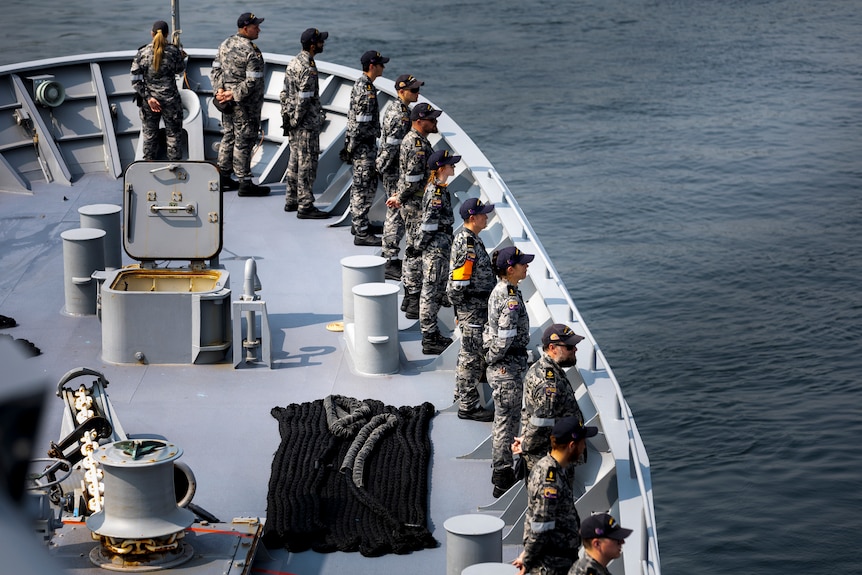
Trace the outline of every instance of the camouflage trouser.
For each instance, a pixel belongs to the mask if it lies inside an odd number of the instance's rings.
[[[451,248],[451,238],[446,234],[438,233],[422,254],[422,284],[419,302],[420,329],[423,335],[432,335],[438,333],[438,315],[445,292],[449,269],[449,255]]]
[[[500,470],[513,465],[513,455],[511,449],[511,445],[519,428],[523,394],[523,381],[527,366],[526,357],[506,357],[501,361],[487,366],[487,378],[492,390],[495,412],[492,430],[492,465],[494,470]]]
[[[459,313],[458,317],[461,336],[461,345],[457,360],[455,375],[456,391],[460,410],[470,410],[477,406],[479,399],[478,386],[486,366],[482,347],[483,341],[483,324],[470,324],[468,318]]]
[[[382,255],[387,259],[397,259],[400,251],[400,243],[405,234],[405,225],[399,209],[389,207],[387,210],[383,227]],[[387,198],[393,196],[396,192],[398,177],[397,168],[394,173],[384,173],[381,178]]]
[[[164,102],[160,100],[162,112],[152,112],[146,102],[140,107],[140,113],[142,125],[141,134],[143,141],[143,159],[150,161],[157,160],[159,128],[159,123],[162,119],[165,125],[166,147],[167,161],[178,161],[182,159],[182,134],[183,112],[181,101],[177,97],[177,100],[167,99]]]
[[[531,569],[528,573],[531,575],[567,575],[575,560],[570,558],[553,556],[554,557],[546,557],[541,558],[541,563],[537,566]]]
[[[218,167],[222,173],[234,173],[239,180],[247,180],[252,178],[251,165],[251,160],[255,145],[259,136],[260,126],[260,109],[250,110],[240,105],[236,105],[232,114],[222,114],[223,136],[219,147],[218,160]]]
[[[304,210],[312,208],[314,204],[313,188],[317,173],[320,149],[319,142],[319,131],[295,128],[290,131],[289,140],[290,155],[286,175],[286,194],[285,203],[297,205]]]
[[[400,212],[405,225],[405,233],[406,245],[416,247],[421,239],[421,205],[417,202],[410,202],[402,205]],[[422,257],[410,257],[405,255],[404,261],[402,265],[402,281],[405,293],[419,294],[422,288]]]
[[[375,165],[376,151],[376,144],[358,146],[352,152],[353,175],[350,200],[350,207],[354,228],[358,235],[364,235],[368,233],[369,222],[368,213],[373,201],[377,186],[377,173]]]

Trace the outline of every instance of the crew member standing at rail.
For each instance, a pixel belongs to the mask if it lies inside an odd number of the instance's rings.
[[[428,160],[430,174],[423,198],[419,240],[417,248],[422,253],[422,284],[419,303],[423,353],[429,355],[440,354],[452,343],[452,339],[441,334],[439,330],[438,315],[445,292],[453,234],[454,216],[452,207],[451,196],[448,190],[448,181],[454,174],[454,167],[462,157],[452,154],[447,150],[438,150],[432,154]]]
[[[396,195],[387,199],[385,204],[389,207],[399,208],[405,225],[406,246],[402,274],[402,279],[405,295],[401,308],[408,319],[419,319],[419,301],[422,284],[422,269],[421,252],[416,249],[420,236],[420,226],[424,191],[429,175],[428,159],[434,151],[428,139],[429,134],[438,132],[437,121],[442,112],[434,109],[429,103],[421,103],[414,106],[411,112],[411,129],[403,139],[399,151],[399,177]]]
[[[447,287],[447,295],[454,308],[461,337],[455,375],[459,418],[471,420],[488,422],[493,420],[493,411],[486,410],[480,403],[480,397],[477,388],[483,378],[486,367],[483,346],[483,329],[488,317],[488,298],[496,283],[491,260],[479,235],[481,231],[487,227],[488,215],[494,208],[493,204],[484,204],[477,198],[469,198],[462,203],[459,212],[464,222],[463,226],[455,236],[450,254],[450,275]]]
[[[381,177],[387,199],[396,195],[399,175],[399,151],[401,142],[411,127],[409,104],[416,102],[423,82],[408,74],[397,77],[395,87],[398,97],[387,104],[383,112],[381,143],[376,160],[376,168]],[[402,260],[398,258],[400,247],[405,231],[404,223],[398,208],[388,207],[383,227],[382,254],[386,259],[385,274],[386,279],[401,280]]]
[[[308,28],[301,36],[302,51],[290,61],[286,69],[283,89],[280,95],[284,134],[289,136],[290,155],[286,175],[286,193],[284,210],[288,212],[297,211],[298,219],[326,219],[331,215],[314,206],[313,188],[317,173],[320,150],[319,138],[325,119],[325,114],[320,101],[319,92],[318,73],[314,57],[323,51],[328,32],[322,32],[315,28]]]
[[[130,70],[132,86],[136,94],[136,101],[140,107],[141,127],[141,136],[143,140],[143,160],[150,161],[157,159],[159,127],[160,120],[164,121],[166,138],[167,158],[170,162],[182,160],[182,133],[183,109],[177,83],[176,76],[185,72],[184,52],[178,47],[168,42],[169,28],[166,22],[159,20],[154,23],[151,31],[152,43],[140,47],[134,59]]]
[[[523,379],[527,366],[527,347],[529,343],[529,317],[518,284],[527,274],[528,264],[534,259],[534,255],[523,253],[512,245],[495,252],[492,257],[499,280],[488,299],[488,322],[485,327],[483,338],[487,364],[487,379],[492,389],[495,410],[492,434],[492,471],[493,497],[498,497],[507,491],[516,481],[513,465],[512,444],[518,430],[523,393]]]
[[[540,358],[529,367],[524,378],[524,404],[521,414],[521,438],[515,438],[526,464],[527,475],[537,461],[549,452],[551,430],[557,421],[564,417],[575,416],[583,423],[583,416],[578,406],[573,387],[564,369],[575,366],[577,344],[584,339],[565,324],[553,324],[544,331],[542,338],[543,350]]]
[[[584,555],[578,559],[569,571],[569,575],[610,575],[607,565],[613,560],[620,557],[625,539],[632,533],[631,529],[624,528],[618,524],[614,517],[605,513],[601,513],[590,516],[583,521],[580,528],[580,534],[584,548]]]
[[[576,416],[562,418],[555,424],[550,437],[552,451],[537,462],[528,478],[527,489],[528,501],[524,524],[524,550],[512,563],[519,568],[519,575],[527,573],[535,575],[566,575],[578,557],[580,542],[579,530],[580,522],[575,503],[572,479],[569,475],[574,464],[586,451],[586,438],[595,436],[599,430],[595,427],[584,427]]]
[[[377,92],[373,82],[382,75],[386,64],[390,60],[376,51],[367,51],[361,56],[362,73],[355,83],[351,92],[346,135],[345,150],[346,158],[352,163],[353,176],[350,194],[350,206],[354,235],[354,245],[363,246],[381,246],[381,238],[371,232],[368,214],[376,192],[378,180],[375,164],[377,153],[377,139],[381,133]]]
[[[222,112],[223,135],[218,153],[218,163],[222,191],[239,189],[239,196],[263,196],[270,193],[269,187],[257,185],[252,181],[251,162],[252,154],[260,132],[262,107],[264,98],[264,62],[261,51],[253,42],[260,35],[260,24],[265,20],[247,12],[242,14],[237,21],[237,33],[223,41],[219,48],[211,73],[215,101]],[[235,174],[240,183],[233,181],[231,174]]]

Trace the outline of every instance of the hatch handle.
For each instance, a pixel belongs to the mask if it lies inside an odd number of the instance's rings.
[[[185,206],[173,205],[164,206],[152,205],[149,208],[151,212],[156,213],[160,211],[174,211],[172,212],[182,211],[187,212],[185,213],[194,215],[196,211],[196,207],[194,203],[189,203]]]

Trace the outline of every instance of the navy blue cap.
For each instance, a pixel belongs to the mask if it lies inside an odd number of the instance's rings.
[[[419,103],[414,106],[411,111],[411,121],[415,121],[425,119],[437,119],[442,113],[442,111],[434,109],[429,103]]]
[[[446,165],[454,165],[460,161],[461,156],[452,154],[449,150],[438,150],[433,152],[427,161],[427,164],[430,169],[436,169]]]
[[[239,17],[237,21],[237,28],[242,28],[249,25],[259,24],[263,22],[265,18],[260,18],[256,17],[254,13],[246,12]]]
[[[568,326],[564,324],[553,324],[544,331],[542,338],[543,345],[556,344],[570,345],[572,346],[576,345],[585,338],[577,334]]]
[[[395,82],[395,90],[410,89],[414,89],[418,88],[424,84],[424,82],[419,80],[412,75],[408,74],[403,74],[398,77]]]
[[[517,248],[513,246],[509,246],[498,251],[494,262],[497,269],[504,270],[509,267],[521,263],[525,264],[533,261],[535,256],[532,254],[526,254],[522,252]]]
[[[568,443],[572,441],[576,441],[597,435],[598,431],[598,427],[585,427],[577,416],[567,416],[556,421],[551,434],[558,443]]]
[[[599,513],[586,518],[581,524],[580,529],[580,534],[582,539],[607,538],[622,541],[632,533],[631,529],[621,527],[611,514]]]
[[[371,64],[384,64],[389,62],[390,58],[382,56],[378,51],[371,50],[364,53],[361,57],[361,62],[364,67]]]
[[[466,221],[468,220],[470,216],[480,214],[487,214],[494,210],[494,204],[483,204],[479,198],[469,198],[462,203],[459,209],[462,219]]]
[[[328,32],[324,31],[322,32],[315,28],[309,28],[304,31],[301,37],[301,44],[304,45],[325,41],[328,37]]]

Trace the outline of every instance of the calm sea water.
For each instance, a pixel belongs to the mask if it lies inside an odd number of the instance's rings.
[[[237,14],[248,9],[266,18],[258,45],[266,52],[296,53],[300,31],[312,25],[331,32],[323,59],[355,67],[363,50],[375,48],[392,57],[386,76],[410,72],[427,81],[424,92],[467,130],[511,186],[621,381],[651,458],[664,573],[725,573],[856,572],[862,517],[862,359],[862,12],[855,1],[737,0],[440,1],[425,4],[367,0],[334,0],[323,4],[263,0],[248,4],[185,0],[181,11],[185,46],[214,48],[233,28]],[[6,0],[5,21],[27,33],[0,38],[0,63],[108,49],[132,49],[146,42],[153,19],[169,19],[169,1],[90,0],[86,3]]]

